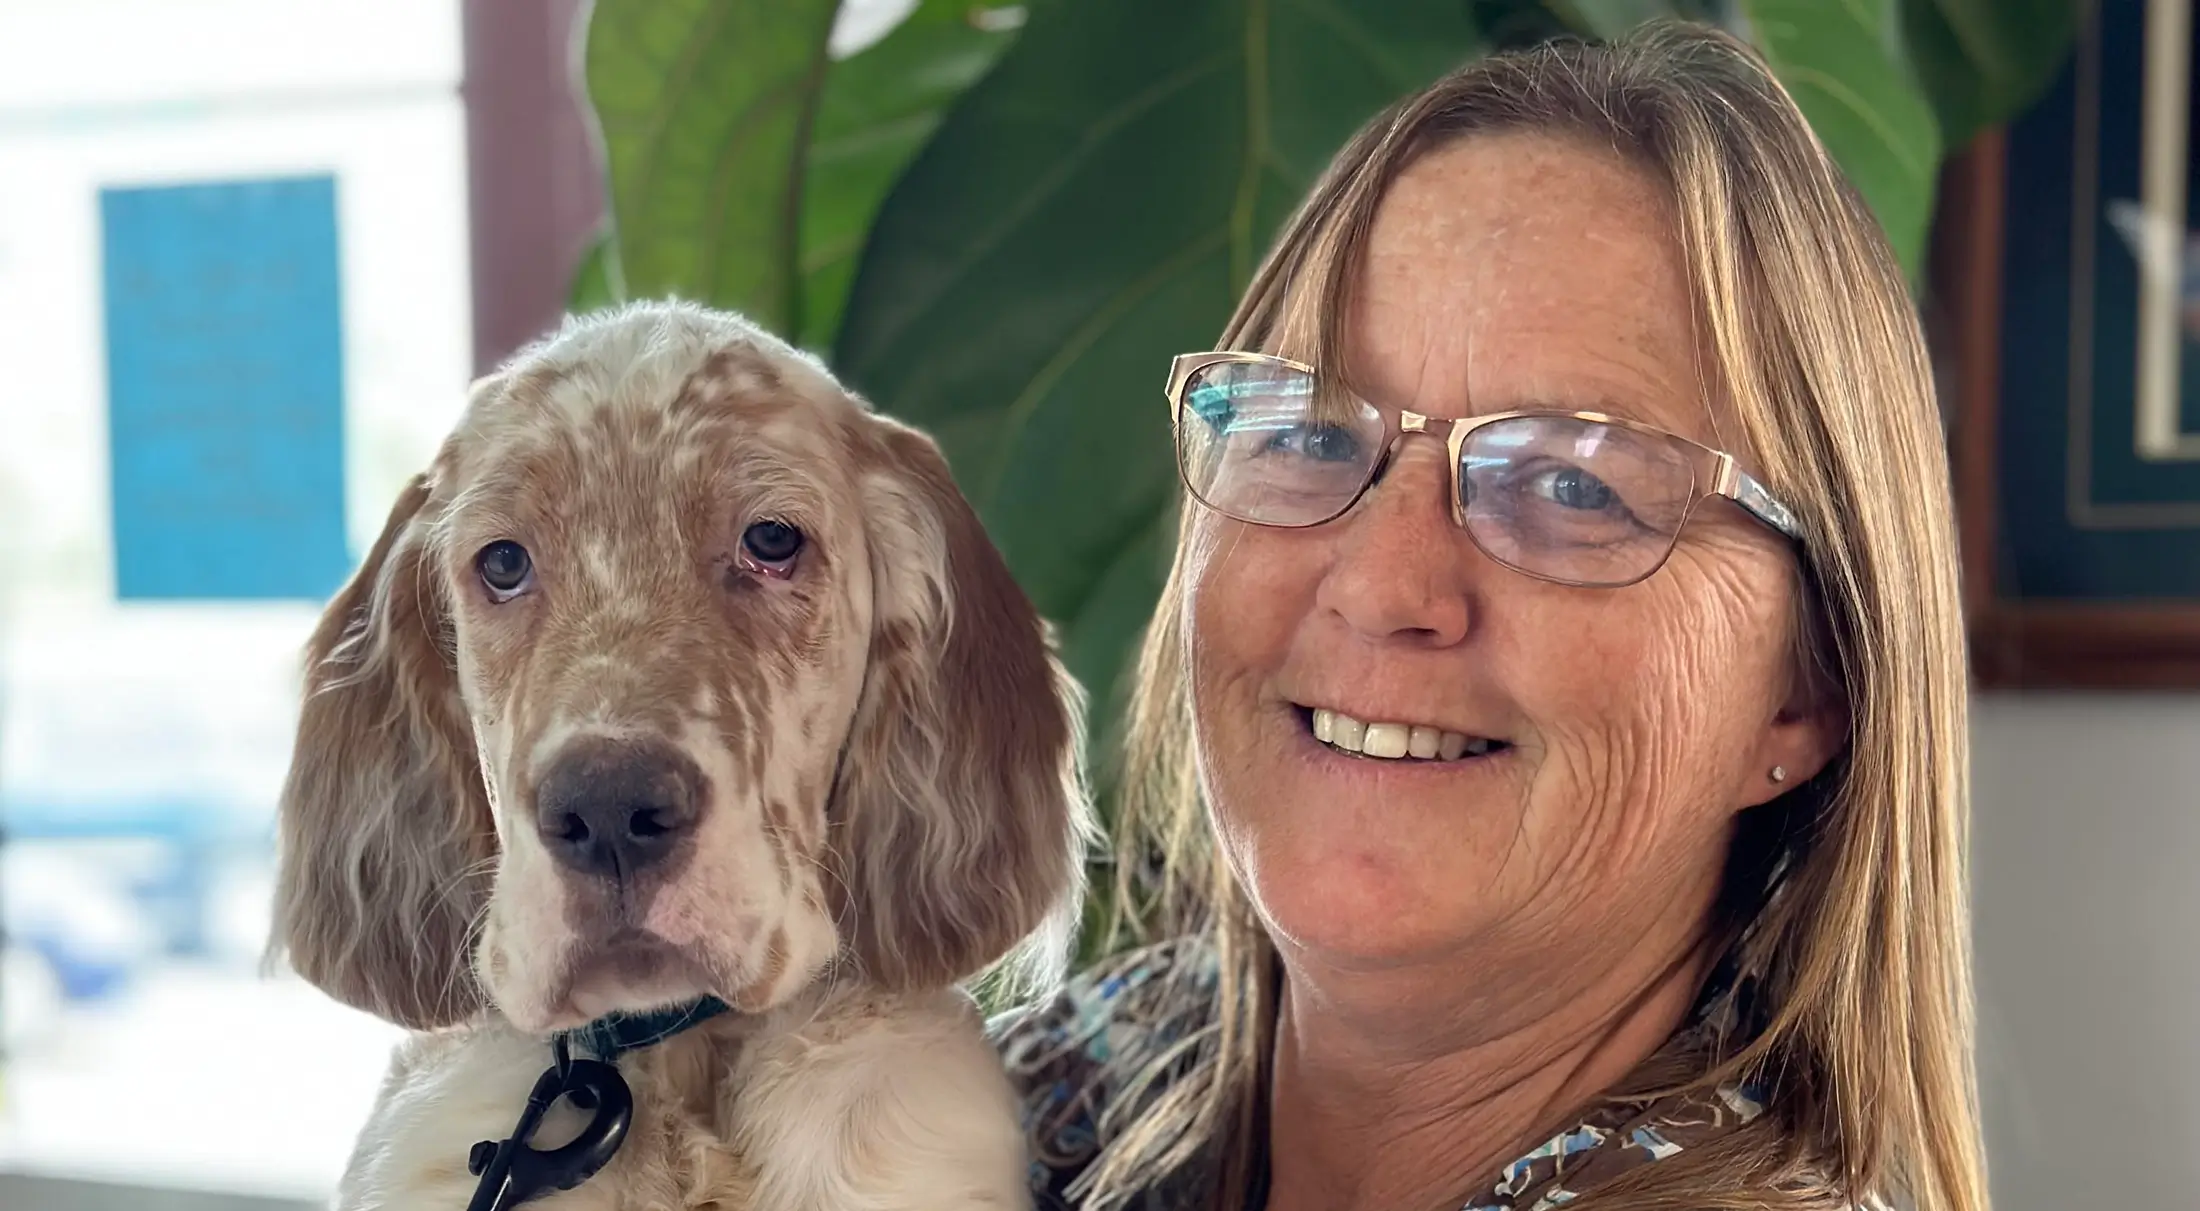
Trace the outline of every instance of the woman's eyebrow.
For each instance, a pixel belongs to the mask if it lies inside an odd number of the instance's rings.
[[[1485,391],[1467,398],[1465,410],[1454,413],[1459,419],[1468,420],[1496,413],[1533,412],[1556,413],[1589,412],[1648,426],[1697,441],[1685,424],[1678,424],[1641,403],[1651,391],[1625,396],[1604,388],[1593,388],[1577,393],[1564,393],[1542,388],[1529,388],[1516,391]],[[1401,401],[1398,394],[1345,374],[1335,381],[1352,396],[1390,414],[1409,412],[1434,417],[1439,414],[1414,405],[1410,400]],[[1629,434],[1640,445],[1639,435]]]
[[[1494,406],[1478,408],[1476,412],[1507,411],[1591,412],[1654,424],[1661,423],[1649,415],[1637,396],[1622,396],[1603,389],[1569,392],[1530,389],[1514,392],[1484,392],[1480,398]]]
[[[1704,437],[1693,431],[1701,422],[1677,421],[1672,409],[1655,409],[1644,404],[1641,397],[1626,398],[1601,392],[1591,395],[1553,398],[1547,394],[1525,394],[1519,397],[1494,397],[1491,407],[1477,407],[1471,415],[1485,415],[1495,412],[1551,412],[1568,413],[1585,412],[1607,416],[1615,420],[1646,426],[1693,441],[1704,441]],[[1627,433],[1639,443],[1641,434]]]

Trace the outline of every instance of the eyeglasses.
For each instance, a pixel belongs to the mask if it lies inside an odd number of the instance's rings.
[[[1452,515],[1478,547],[1498,563],[1531,577],[1581,587],[1621,587],[1641,581],[1663,567],[1695,506],[1707,495],[1725,496],[1772,530],[1799,542],[1802,531],[1793,514],[1728,454],[1647,425],[1594,412],[1516,411],[1454,420],[1382,409],[1341,391],[1320,392],[1314,368],[1281,358],[1251,353],[1203,352],[1175,357],[1168,382],[1179,474],[1189,493],[1207,508],[1248,523],[1293,529],[1318,525],[1345,514],[1377,480],[1406,436],[1424,435],[1445,440],[1449,454]]]

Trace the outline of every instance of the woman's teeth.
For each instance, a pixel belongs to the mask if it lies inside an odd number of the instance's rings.
[[[1484,755],[1501,746],[1502,742],[1419,725],[1390,722],[1363,722],[1331,710],[1314,708],[1310,711],[1314,737],[1334,748],[1364,756],[1385,759],[1455,760],[1464,757]]]

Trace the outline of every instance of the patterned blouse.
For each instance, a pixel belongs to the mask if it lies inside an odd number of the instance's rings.
[[[1197,1028],[1205,997],[1213,996],[1216,969],[1211,950],[1182,940],[1132,952],[1073,979],[1052,1000],[995,1018],[990,1028],[1023,1097],[1023,1118],[1034,1156],[1031,1179],[1039,1211],[1069,1211],[1083,1200],[1079,1178],[1098,1156],[1105,1133],[1102,1117],[1120,1086]],[[1749,1085],[1725,1085],[1709,1094],[1682,1095],[1643,1104],[1607,1104],[1589,1108],[1575,1122],[1489,1175],[1489,1183],[1462,1202],[1461,1211],[1548,1211],[1633,1168],[1661,1160],[1749,1121],[1764,1112],[1763,1096]],[[1196,1196],[1195,1177],[1181,1176],[1144,1193],[1131,1207],[1159,1211],[1184,1206]],[[1690,1029],[1708,1029],[1703,1013]]]

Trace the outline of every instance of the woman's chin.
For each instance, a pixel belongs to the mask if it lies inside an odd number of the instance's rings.
[[[1279,869],[1247,889],[1277,945],[1329,967],[1378,969],[1412,965],[1454,953],[1470,942],[1487,910],[1459,898],[1459,883],[1433,889],[1420,879],[1383,878],[1364,872],[1342,872],[1332,869],[1288,873]]]

